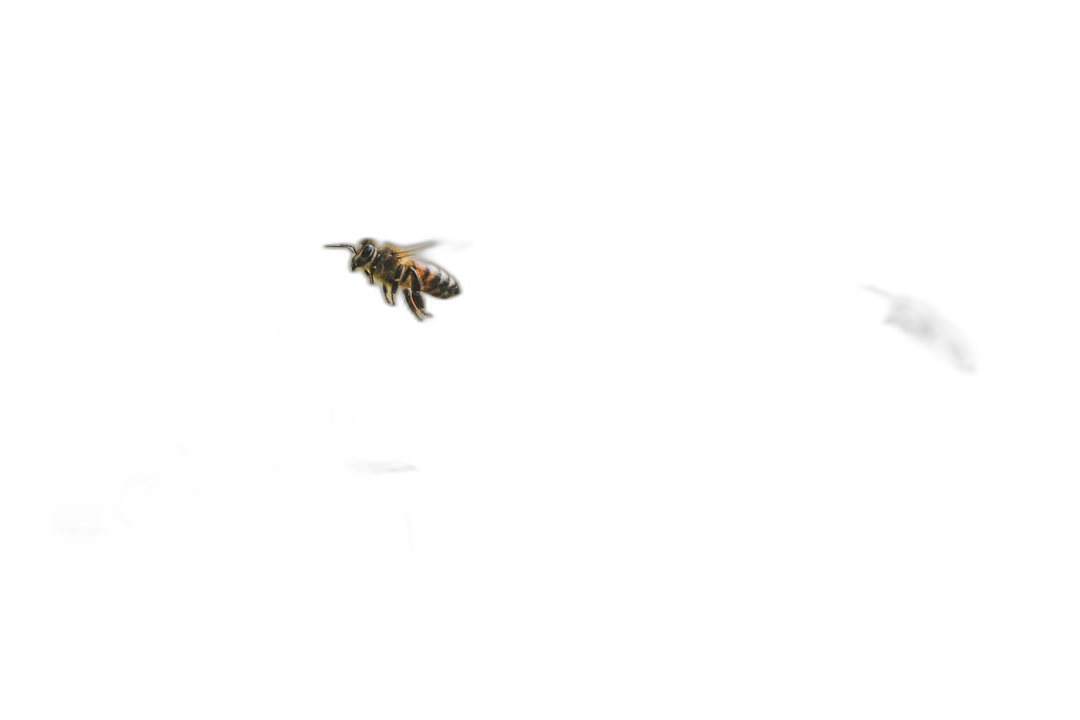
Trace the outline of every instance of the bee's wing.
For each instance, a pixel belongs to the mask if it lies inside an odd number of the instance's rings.
[[[398,246],[388,242],[385,244],[386,250],[400,257],[408,257],[438,244],[438,241],[432,240],[406,246]]]

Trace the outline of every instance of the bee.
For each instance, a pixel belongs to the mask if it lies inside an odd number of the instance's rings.
[[[344,244],[326,245],[325,248],[344,248],[352,250],[351,271],[363,270],[372,285],[377,279],[382,286],[384,298],[388,304],[395,305],[397,290],[401,289],[407,305],[419,321],[431,315],[426,311],[422,292],[443,300],[460,294],[460,285],[449,273],[435,265],[415,258],[416,253],[435,245],[435,240],[404,247],[399,247],[388,242],[381,244],[371,238],[361,240],[358,246]]]
[[[873,285],[864,285],[860,287],[867,293],[889,300],[889,308],[880,323],[892,328],[947,366],[964,375],[978,375],[978,358],[970,339],[960,327],[943,315],[929,301],[889,292]]]

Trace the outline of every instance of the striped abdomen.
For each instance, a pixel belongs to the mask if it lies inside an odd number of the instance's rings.
[[[421,262],[414,262],[413,266],[421,282],[421,291],[434,297],[443,299],[452,297],[460,293],[460,287],[457,282],[449,273],[434,265]]]

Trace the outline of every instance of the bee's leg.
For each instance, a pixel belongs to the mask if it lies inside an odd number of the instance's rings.
[[[389,289],[390,297],[390,304],[395,304],[396,294],[405,271],[405,266],[399,266],[395,273]]]
[[[402,279],[403,283],[402,291],[407,303],[417,319],[422,321],[424,315],[431,316],[424,308],[424,303],[421,293],[421,282],[414,268],[409,268],[405,273]]]
[[[396,295],[405,270],[405,266],[399,266],[394,273],[392,280],[389,282],[382,281],[384,298],[388,304],[396,305]]]
[[[369,284],[374,284],[373,272],[372,271],[370,267],[369,267],[364,270],[364,271],[367,276],[369,280]]]

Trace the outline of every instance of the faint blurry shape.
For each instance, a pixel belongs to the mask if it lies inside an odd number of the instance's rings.
[[[942,353],[951,360],[955,367],[965,372],[974,372],[974,361],[969,347],[960,332],[950,323],[942,318],[935,309],[927,304],[909,297],[889,293],[872,286],[864,286],[865,289],[883,296],[889,300],[891,304],[885,322],[897,327],[937,352]]]
[[[394,461],[374,461],[354,464],[354,468],[360,472],[374,474],[393,472],[406,472],[418,470],[415,466],[405,463]]]

